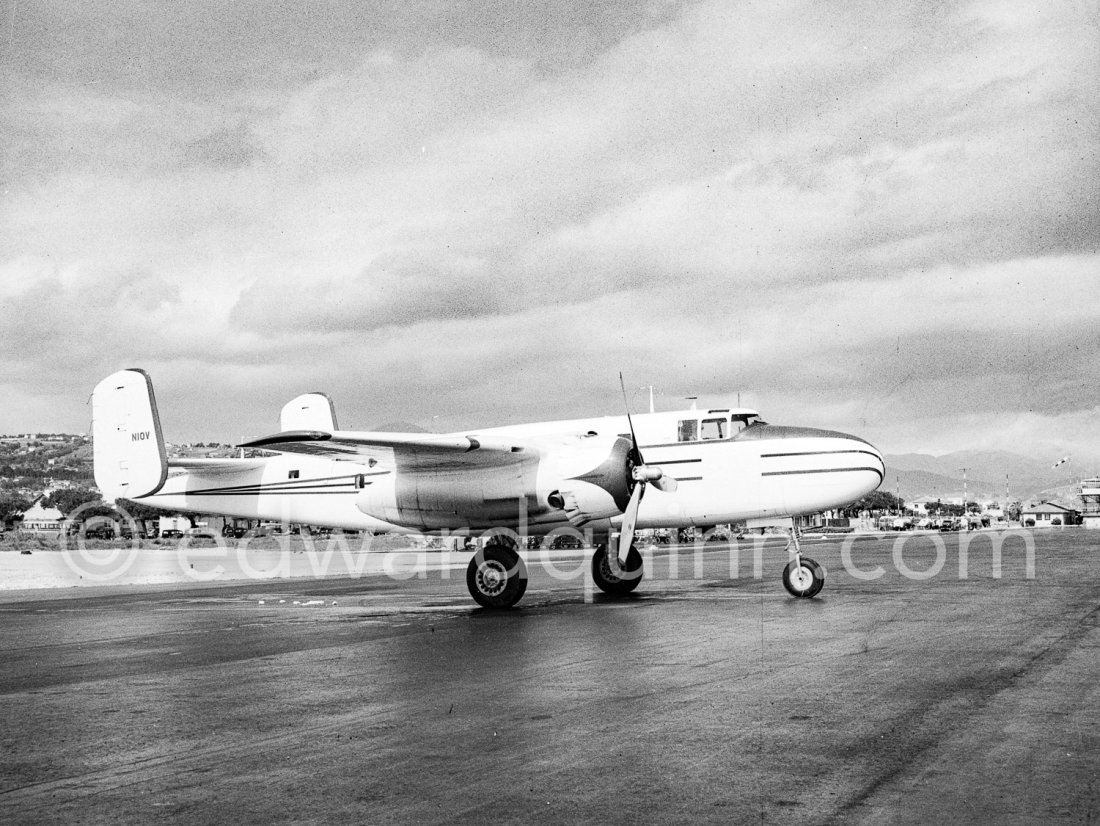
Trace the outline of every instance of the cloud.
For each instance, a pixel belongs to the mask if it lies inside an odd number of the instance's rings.
[[[184,161],[189,164],[231,168],[246,166],[255,159],[262,156],[247,125],[243,123],[234,128],[221,127],[201,137],[191,141],[184,146]]]
[[[419,250],[411,257],[396,254],[382,257],[360,272],[345,276],[328,276],[311,282],[304,300],[288,301],[287,297],[298,292],[300,288],[290,277],[258,281],[245,291],[234,307],[229,323],[273,337],[312,332],[368,331],[380,328],[402,327],[425,320],[444,321],[451,319],[491,316],[509,312],[507,289],[488,276],[482,260],[449,256],[440,249],[438,259]]]
[[[0,300],[0,372],[0,379],[50,383],[61,382],[70,387],[76,382],[84,381],[89,372],[102,370],[114,362],[108,354],[136,345],[145,353],[159,353],[171,347],[174,308],[179,305],[179,288],[165,279],[150,273],[61,272],[55,270],[19,292],[10,292]],[[43,323],[42,312],[47,307],[50,311],[48,323]]]
[[[17,94],[0,115],[9,141],[0,214],[0,314],[6,351],[0,374],[28,412],[98,380],[101,370],[149,366],[188,436],[266,431],[279,401],[305,389],[329,389],[359,426],[424,414],[433,428],[616,411],[616,373],[656,386],[665,405],[688,395],[758,405],[770,419],[846,428],[929,448],[981,437],[977,423],[994,422],[1021,447],[1094,407],[1087,376],[1096,376],[1097,153],[1095,24],[1084,9],[978,3],[916,10],[871,4],[796,4],[778,9],[714,2],[607,7],[561,1],[514,16],[489,5],[408,4],[379,17],[372,5],[332,2],[301,10],[251,5],[158,9],[139,20],[75,7],[16,19]],[[14,408],[0,428],[19,428]]]

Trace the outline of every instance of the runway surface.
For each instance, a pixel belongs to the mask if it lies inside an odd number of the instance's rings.
[[[1005,541],[1000,579],[994,578],[989,536],[971,538],[962,579],[958,537],[907,537],[896,556],[890,538],[850,543],[846,566],[839,541],[807,543],[803,550],[830,570],[818,599],[788,598],[778,578],[787,558],[780,543],[766,545],[757,578],[751,549],[718,545],[671,559],[665,550],[648,561],[648,577],[633,599],[592,598],[581,560],[531,567],[531,584],[518,610],[493,613],[474,608],[460,571],[437,571],[401,582],[385,577],[15,593],[0,596],[0,822],[17,823],[654,823],[1095,823],[1100,821],[1100,598],[1096,585],[1100,534],[1070,530],[1034,535],[1034,578],[1020,536]]]

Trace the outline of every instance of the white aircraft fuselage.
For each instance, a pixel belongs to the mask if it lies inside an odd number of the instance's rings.
[[[338,430],[330,400],[320,393],[300,396],[283,407],[280,433],[244,444],[254,455],[235,459],[169,458],[166,453],[151,382],[142,370],[123,370],[101,381],[93,394],[93,431],[96,479],[106,498],[123,497],[158,508],[376,532],[471,534],[506,529],[522,536],[542,536],[572,527],[609,542],[612,533],[621,532],[618,561],[626,563],[635,528],[705,527],[745,520],[778,520],[840,507],[878,488],[885,475],[882,455],[865,440],[836,431],[768,425],[749,409],[688,410],[465,430],[451,434],[383,433]]]
[[[533,472],[510,471],[502,481],[498,468],[440,469],[431,474],[437,507],[402,507],[399,474],[391,452],[379,447],[373,457],[351,459],[295,454],[277,454],[261,461],[240,460],[241,471],[228,472],[224,463],[208,474],[198,467],[172,468],[161,491],[134,500],[160,508],[378,532],[475,532],[504,524],[522,534],[541,535],[573,524],[561,510],[541,507],[537,493],[561,487],[560,463],[549,449]],[[744,520],[809,514],[843,506],[877,488],[884,476],[883,458],[875,448],[859,438],[831,431],[742,423],[756,415],[752,410],[683,411],[634,415],[633,424],[646,462],[660,467],[679,482],[676,491],[648,490],[639,507],[638,529],[710,526]],[[626,416],[517,425],[446,434],[454,438],[560,446],[569,463],[586,471],[602,463],[612,451],[605,437],[630,434]],[[722,421],[729,428],[731,414],[738,430],[723,437],[677,439],[683,422]],[[478,492],[479,502],[449,494],[448,488],[487,482],[506,488],[498,498]],[[617,530],[623,518],[620,514],[592,519],[603,530]],[[425,485],[418,484],[415,497],[423,505]],[[457,502],[467,504],[464,512],[450,506]]]

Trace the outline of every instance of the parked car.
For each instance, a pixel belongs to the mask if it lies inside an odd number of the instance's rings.
[[[144,527],[139,524],[136,527],[127,522],[123,522],[120,527],[120,536],[124,539],[130,540],[135,538],[140,539],[148,538],[148,534]]]
[[[578,549],[584,547],[582,540],[578,537],[570,534],[563,534],[555,537],[550,544],[550,549]]]
[[[214,529],[208,526],[195,526],[184,531],[183,536],[189,539],[203,539],[218,540],[218,532]]]
[[[186,517],[177,515],[175,516],[161,516],[158,520],[158,532],[160,537],[165,539],[182,538],[185,531],[191,527],[191,521]]]
[[[108,540],[116,538],[119,534],[115,523],[102,522],[87,527],[83,532],[84,539],[91,539]]]

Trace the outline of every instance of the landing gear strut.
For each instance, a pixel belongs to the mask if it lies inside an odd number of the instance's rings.
[[[787,549],[793,556],[792,560],[788,563],[783,572],[783,583],[787,591],[793,596],[799,598],[812,598],[820,591],[824,584],[826,573],[824,568],[810,558],[802,556],[798,539],[798,528],[791,526]]]
[[[592,575],[596,586],[606,593],[614,595],[624,595],[634,590],[642,580],[644,574],[642,557],[635,546],[631,545],[624,565],[619,564],[616,552],[610,542],[597,545],[592,561]]]
[[[494,541],[475,553],[468,567],[466,579],[469,592],[476,602],[485,608],[504,609],[514,606],[524,594],[528,583],[528,575],[525,563],[514,548],[500,541]]]

